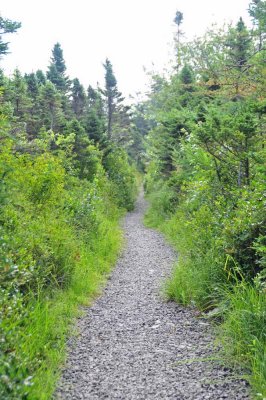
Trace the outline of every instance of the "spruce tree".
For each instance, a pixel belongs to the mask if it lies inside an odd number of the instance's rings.
[[[41,70],[37,70],[36,73],[36,77],[38,84],[38,85],[42,85],[46,83],[46,77],[43,71]]]
[[[266,36],[266,2],[263,0],[252,0],[249,7],[249,13],[253,20],[253,22],[255,26],[255,31],[252,33],[257,35],[258,39],[258,49],[259,51],[263,50],[263,47]]]
[[[8,19],[4,19],[4,18],[0,16],[0,57],[8,53],[8,47],[9,43],[4,41],[3,39],[3,35],[7,34],[14,33],[21,27],[21,23],[20,22],[12,21]]]
[[[47,81],[45,85],[41,86],[40,91],[39,99],[38,99],[40,106],[41,113],[40,117],[42,122],[46,129],[49,129],[56,132],[60,132],[61,129],[65,122],[62,107],[62,99],[60,93],[56,89],[55,85],[51,82]]]
[[[13,101],[14,113],[15,116],[20,118],[21,119],[26,116],[27,112],[27,108],[29,104],[29,99],[27,95],[27,86],[25,80],[18,69],[15,69],[11,83],[10,87],[11,91],[11,97]]]
[[[235,28],[232,28],[229,33],[226,43],[227,49],[227,66],[226,77],[230,86],[234,89],[235,100],[240,99],[247,87],[250,83],[248,79],[250,64],[248,61],[252,53],[251,50],[251,36],[245,25],[245,24],[242,18],[240,18]]]
[[[86,131],[90,139],[92,139],[95,143],[99,143],[101,147],[103,147],[106,139],[105,131],[106,129],[106,117],[104,111],[104,105],[100,90],[98,89],[93,89],[92,86],[88,86],[87,106],[87,110],[85,124]]]
[[[48,68],[47,77],[55,86],[59,91],[65,94],[68,91],[69,87],[69,80],[65,73],[66,71],[66,67],[65,62],[63,56],[63,52],[59,43],[56,43],[52,51],[52,55],[50,64]]]
[[[178,69],[181,63],[180,52],[180,38],[182,34],[180,27],[183,21],[183,13],[179,11],[177,11],[175,16],[174,21],[177,26],[177,53],[178,63],[177,67]]]
[[[194,81],[194,77],[192,68],[188,65],[186,63],[180,72],[180,81],[185,85],[191,85]]]
[[[79,119],[84,115],[84,113],[86,105],[86,94],[84,88],[81,84],[79,80],[80,79],[75,78],[72,82],[71,93],[71,101],[72,109],[76,117]]]
[[[24,77],[25,80],[27,85],[27,91],[30,97],[34,100],[36,100],[37,97],[39,92],[38,81],[35,73],[31,73],[29,74],[25,74]]]
[[[28,117],[27,128],[27,132],[30,138],[34,138],[37,134],[41,125],[40,123],[39,106],[38,100],[39,94],[39,87],[37,78],[35,73],[31,73],[29,74],[25,74],[24,77],[26,83],[27,89],[27,93],[29,100]]]
[[[236,28],[231,30],[227,44],[229,50],[229,54],[230,60],[232,64],[230,66],[242,71],[244,66],[247,62],[250,55],[251,38],[249,33],[242,18],[240,18],[236,26]]]
[[[104,65],[105,71],[105,89],[104,94],[106,98],[107,108],[107,134],[109,139],[111,139],[113,130],[115,113],[118,111],[119,104],[124,100],[121,93],[118,90],[117,85],[117,81],[114,74],[112,64],[107,58]]]

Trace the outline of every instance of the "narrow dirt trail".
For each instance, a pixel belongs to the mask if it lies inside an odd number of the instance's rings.
[[[134,212],[127,215],[123,224],[127,243],[107,286],[102,295],[78,322],[79,337],[70,341],[68,361],[56,394],[56,399],[139,399],[177,399],[231,399],[249,399],[248,389],[243,381],[235,379],[228,370],[210,360],[213,355],[213,340],[209,324],[195,316],[194,312],[174,303],[164,302],[160,294],[160,288],[165,278],[169,273],[177,256],[159,233],[143,226],[142,220],[146,205],[141,193]]]

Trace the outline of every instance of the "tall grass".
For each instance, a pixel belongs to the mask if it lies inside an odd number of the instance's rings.
[[[81,252],[81,259],[77,265],[73,273],[70,286],[65,290],[55,290],[51,297],[47,299],[42,295],[37,301],[33,301],[28,307],[31,311],[25,320],[26,328],[23,333],[24,340],[17,342],[19,352],[29,359],[29,364],[34,360],[38,360],[34,374],[29,387],[24,388],[24,391],[27,395],[29,399],[35,399],[46,400],[50,399],[55,388],[56,383],[60,373],[60,368],[65,360],[66,340],[73,331],[73,317],[80,315],[79,305],[88,305],[100,292],[101,286],[104,284],[106,275],[114,263],[121,244],[121,233],[116,224],[112,223],[106,226],[105,236],[98,238],[97,247],[94,247],[93,252],[89,252],[84,248]]]
[[[4,178],[0,185],[0,319],[0,398],[5,400],[36,399],[47,400],[51,398],[62,365],[64,361],[66,340],[72,329],[73,318],[79,314],[79,306],[90,302],[98,293],[117,256],[122,243],[121,230],[118,222],[125,210],[117,207],[116,201],[113,197],[113,185],[101,167],[91,181],[80,179],[64,169],[62,160],[49,153],[34,156],[15,154],[11,148],[4,148],[0,156],[0,168]]]
[[[174,245],[178,252],[178,262],[174,268],[172,275],[166,285],[166,293],[169,298],[186,305],[193,305],[205,312],[215,308],[215,315],[219,317],[219,340],[223,344],[224,356],[228,364],[241,366],[247,373],[246,377],[252,385],[254,397],[259,398],[266,398],[266,301],[265,285],[263,286],[263,276],[258,275],[255,280],[246,280],[242,273],[240,267],[231,254],[231,249],[225,226],[232,223],[230,219],[223,221],[221,216],[226,215],[223,204],[215,204],[215,208],[204,201],[193,204],[193,200],[181,198],[173,211],[169,210],[169,201],[172,192],[165,184],[160,187],[156,186],[156,191],[149,193],[150,207],[145,218],[146,224],[157,228],[165,234],[167,239]]]
[[[6,314],[2,327],[7,334],[9,343],[8,348],[11,356],[4,359],[6,366],[2,364],[1,371],[0,399],[37,399],[46,400],[50,399],[55,388],[56,382],[60,373],[60,369],[65,359],[66,341],[73,329],[73,318],[80,313],[79,305],[88,305],[99,293],[107,275],[115,261],[121,245],[121,232],[116,220],[104,222],[102,228],[104,234],[98,235],[92,250],[80,241],[79,255],[72,272],[70,283],[65,288],[53,286],[46,289],[40,288],[39,295],[28,293],[29,302],[21,301],[20,307],[12,307],[12,312],[9,319]]]
[[[220,227],[215,221],[215,217],[210,209],[204,205],[199,208],[196,212],[191,213],[187,211],[186,206],[179,205],[175,212],[172,212],[168,204],[172,196],[172,191],[167,191],[167,187],[162,186],[160,190],[149,195],[149,199],[151,205],[145,217],[145,221],[147,225],[157,228],[163,232],[168,240],[174,245],[178,252],[178,263],[173,272],[171,279],[167,282],[166,289],[168,297],[184,304],[195,303],[202,311],[214,307],[219,300],[220,296],[219,286],[226,280],[226,272],[220,267],[223,262],[223,258],[219,251],[217,237]]]
[[[239,364],[251,371],[251,376],[248,378],[253,386],[256,397],[261,398],[266,398],[266,298],[265,291],[261,290],[244,281],[229,290],[224,289],[224,302],[231,304],[226,310],[223,322],[219,330],[219,336],[223,345],[226,357],[233,363]]]

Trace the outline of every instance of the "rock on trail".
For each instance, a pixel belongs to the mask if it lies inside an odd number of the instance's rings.
[[[69,341],[68,359],[55,395],[55,399],[129,399],[136,400],[173,399],[177,400],[188,399],[194,400],[215,399],[249,399],[249,391],[244,381],[233,376],[232,372],[215,362],[215,352],[211,328],[208,323],[196,317],[195,312],[174,303],[164,301],[160,293],[160,289],[165,279],[169,274],[177,255],[159,233],[143,226],[142,220],[146,205],[141,193],[135,211],[128,214],[123,222],[126,239],[126,245],[103,293],[77,322],[79,335]]]

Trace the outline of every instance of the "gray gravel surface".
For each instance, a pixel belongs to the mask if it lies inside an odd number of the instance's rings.
[[[160,292],[162,284],[170,272],[177,255],[158,232],[143,226],[142,220],[146,205],[141,193],[134,212],[127,214],[124,223],[126,245],[120,258],[101,297],[97,299],[92,307],[86,309],[85,315],[77,321],[79,336],[70,340],[68,359],[55,396],[56,399],[180,399],[249,399],[249,391],[245,382],[233,375],[231,371],[214,361],[215,355],[211,326],[204,320],[199,318],[194,311],[171,302],[164,301]]]

